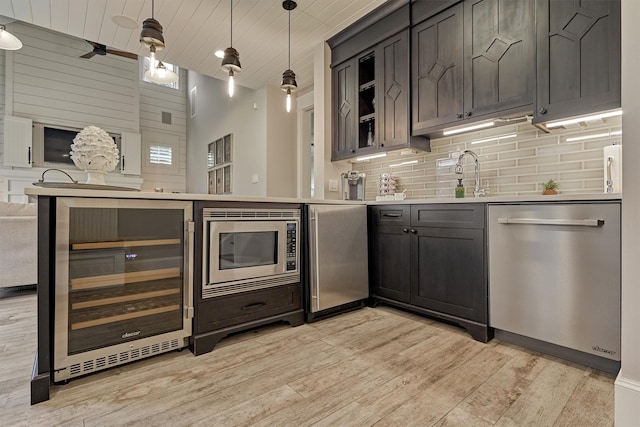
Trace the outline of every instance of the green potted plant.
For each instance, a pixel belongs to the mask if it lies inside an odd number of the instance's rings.
[[[558,194],[558,190],[559,184],[551,178],[549,181],[542,183],[543,187],[543,191],[542,194],[545,195],[554,195]]]

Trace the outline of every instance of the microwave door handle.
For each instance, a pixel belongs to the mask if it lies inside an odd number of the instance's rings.
[[[317,211],[313,211],[313,215],[310,219],[310,252],[311,260],[310,264],[311,268],[311,291],[312,297],[311,299],[312,311],[319,311],[320,306],[319,277],[319,272],[317,254],[318,254],[317,223]]]

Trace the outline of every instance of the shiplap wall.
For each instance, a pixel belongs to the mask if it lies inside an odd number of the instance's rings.
[[[0,97],[0,155],[3,151],[3,115],[8,114],[30,118],[35,122],[80,128],[89,125],[96,125],[110,132],[118,133],[128,131],[142,134],[142,151],[155,140],[168,138],[177,141],[177,154],[178,168],[149,167],[144,160],[149,157],[142,152],[142,189],[151,191],[158,187],[168,191],[185,192],[186,154],[186,98],[184,89],[177,90],[141,81],[140,62],[112,55],[96,56],[87,60],[78,57],[92,49],[86,41],[31,25],[16,22],[11,24],[9,29],[23,41],[23,48],[13,52],[0,51],[1,90]],[[4,187],[5,176],[11,176],[12,172],[0,166],[0,188]],[[172,125],[162,124],[162,112],[169,112],[172,116]],[[181,72],[181,86],[186,88],[186,72]]]
[[[24,44],[22,49],[8,53],[7,68],[7,89],[11,93],[5,108],[7,114],[31,118],[34,122],[83,128],[88,125],[95,125],[111,132],[131,131],[139,133],[139,79],[138,62],[113,55],[97,55],[90,59],[78,58],[93,48],[83,40],[29,25],[16,23],[12,29]]]
[[[187,79],[187,73],[181,70],[178,90],[164,87],[151,83],[140,81],[140,131],[142,135],[142,174],[144,178],[142,186],[142,191],[151,191],[159,187],[166,192],[186,192],[186,119],[187,99],[186,95]],[[148,164],[149,146],[154,143],[161,145],[175,141],[177,150],[173,154],[173,161],[177,161],[177,167],[173,168],[165,166]],[[162,112],[171,113],[171,124],[162,123]]]

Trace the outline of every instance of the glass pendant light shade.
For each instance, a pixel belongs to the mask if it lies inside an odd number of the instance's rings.
[[[236,73],[241,71],[241,65],[239,59],[239,54],[237,50],[233,47],[229,47],[224,50],[224,56],[221,65],[222,70],[228,72],[232,70],[235,74]]]
[[[142,30],[139,39],[140,43],[146,47],[153,47],[157,50],[161,50],[165,48],[165,43],[163,35],[163,28],[159,22],[154,17],[154,11],[155,7],[154,0],[152,0],[152,17],[148,18],[143,21]]]
[[[281,84],[281,89],[286,92],[294,92],[297,88],[297,84],[295,72],[290,69],[286,69],[283,73]]]
[[[165,43],[162,31],[164,30],[161,25],[158,21],[153,18],[148,18],[143,21],[143,25],[142,30],[140,34],[140,43],[147,47],[154,46],[157,50],[161,50],[165,47]]]
[[[9,50],[17,50],[22,48],[22,42],[15,36],[7,31],[5,25],[0,25],[0,49]]]
[[[168,84],[175,83],[179,78],[178,74],[171,70],[167,69],[165,65],[161,62],[159,62],[157,67],[154,72],[150,69],[145,72],[146,78],[156,83],[163,84]]]

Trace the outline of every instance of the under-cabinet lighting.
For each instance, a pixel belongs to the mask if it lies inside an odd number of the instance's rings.
[[[610,136],[618,136],[622,135],[622,130],[620,130],[616,131],[610,132]]]
[[[592,139],[609,137],[610,135],[608,132],[607,133],[603,133],[587,135],[580,136],[574,137],[570,137],[566,139],[566,142],[573,142],[587,140]]]
[[[390,167],[398,167],[407,165],[411,164],[415,164],[418,163],[418,160],[413,160],[409,161],[405,161],[397,164],[392,164],[388,166]]]
[[[473,125],[459,128],[452,129],[448,129],[443,131],[443,135],[446,136],[457,134],[469,131],[475,130],[482,129],[494,126],[495,123],[493,121],[491,122],[487,122]]]
[[[487,138],[471,141],[470,144],[477,144],[486,142],[497,141],[497,140],[513,138],[517,136],[517,133],[508,133],[510,134],[505,134]]]
[[[355,159],[357,162],[365,161],[377,158],[386,157],[387,153],[380,153],[376,154],[370,155],[367,156],[359,157]]]
[[[579,123],[593,121],[613,117],[622,115],[622,110],[617,110],[598,114],[569,119],[546,123],[546,128],[553,128],[565,126]]]

